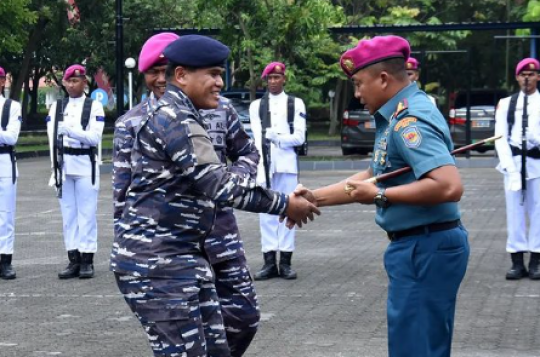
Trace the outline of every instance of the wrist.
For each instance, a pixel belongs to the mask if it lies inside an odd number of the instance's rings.
[[[380,208],[388,208],[391,204],[386,195],[386,188],[380,188],[374,198],[373,201],[376,206]]]

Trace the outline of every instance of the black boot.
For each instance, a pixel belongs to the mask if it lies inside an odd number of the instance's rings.
[[[281,277],[288,280],[292,280],[297,278],[297,273],[291,268],[291,264],[292,252],[280,252],[280,258],[279,267],[280,277]]]
[[[79,276],[81,260],[81,253],[77,250],[71,250],[67,252],[68,254],[69,263],[66,268],[59,273],[58,276],[61,279],[67,279],[74,278]]]
[[[0,257],[0,276],[2,279],[9,280],[14,279],[16,278],[16,274],[14,269],[11,263],[12,263],[12,255],[10,254],[1,254]]]
[[[279,276],[278,270],[276,262],[276,251],[270,251],[263,254],[264,260],[264,264],[260,271],[255,274],[255,280],[265,280],[277,277]]]
[[[529,264],[529,278],[533,280],[540,280],[540,253],[531,253]]]
[[[524,252],[518,252],[516,253],[511,253],[512,267],[507,271],[506,276],[506,280],[518,280],[522,278],[527,276],[527,271],[524,265]]]
[[[93,278],[94,274],[93,259],[94,253],[82,253],[82,257],[81,262],[79,278],[82,279]]]

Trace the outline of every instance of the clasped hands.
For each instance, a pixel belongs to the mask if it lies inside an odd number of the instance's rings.
[[[82,129],[79,129],[75,126],[71,125],[67,125],[63,122],[58,122],[57,135],[64,135],[68,137],[71,137],[75,135],[81,135],[78,132],[82,131]]]
[[[314,219],[314,214],[320,215],[320,211],[318,208],[314,199],[310,200],[304,196],[296,193],[296,191],[303,188],[303,186],[299,184],[293,193],[289,194],[288,204],[285,215],[280,217],[280,222],[283,222],[286,218],[286,224],[287,228],[292,229],[296,225],[301,228],[303,224],[307,224],[308,220],[313,221]]]

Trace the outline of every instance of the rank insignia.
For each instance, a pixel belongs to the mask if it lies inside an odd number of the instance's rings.
[[[399,103],[392,117],[396,118],[399,114],[408,108],[408,103],[407,99],[402,100],[404,101],[399,102]]]
[[[420,146],[422,139],[420,132],[416,126],[411,126],[406,128],[405,128],[401,134],[401,135],[406,147],[411,148],[417,148]]]
[[[352,59],[350,58],[344,58],[342,62],[343,66],[349,71],[350,74],[354,69],[354,63]]]
[[[407,117],[403,119],[402,119],[395,125],[394,130],[396,132],[403,128],[409,127],[408,126],[412,123],[418,122],[416,121],[418,120],[414,117]]]
[[[385,152],[381,152],[381,157],[379,161],[379,163],[382,167],[386,162],[386,157],[387,153]]]

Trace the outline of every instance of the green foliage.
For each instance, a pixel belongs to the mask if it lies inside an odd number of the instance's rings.
[[[34,24],[37,18],[37,14],[28,7],[31,1],[32,0],[12,0],[8,1],[4,0],[0,2],[0,24],[0,58],[8,52],[17,52],[22,51],[24,44],[24,39],[27,35],[27,25]]]

